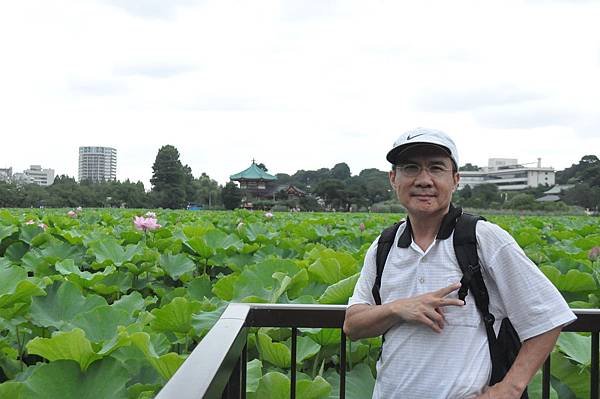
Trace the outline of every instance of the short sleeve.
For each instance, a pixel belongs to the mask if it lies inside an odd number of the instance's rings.
[[[572,322],[576,317],[560,293],[531,260],[526,255],[513,238],[505,231],[496,225],[486,222],[480,222],[477,226],[477,236],[480,249],[480,257],[484,270],[493,281],[496,293],[490,292],[490,308],[495,298],[500,301],[505,314],[511,321],[522,341],[543,333],[552,329]]]
[[[378,237],[370,246],[365,255],[363,266],[352,296],[349,299],[348,306],[359,304],[364,304],[375,305],[374,299],[372,295],[372,289],[375,281],[376,273],[376,256]]]

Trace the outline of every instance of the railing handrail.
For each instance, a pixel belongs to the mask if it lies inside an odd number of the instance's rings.
[[[246,328],[254,326],[314,327],[318,324],[325,328],[341,328],[346,305],[284,304],[249,304],[231,303],[211,329],[155,398],[160,399],[179,399],[220,398],[229,377],[236,366],[236,362],[241,356],[246,340]],[[564,332],[600,332],[600,323],[596,320],[600,315],[600,309],[571,309],[579,318],[564,328]],[[303,319],[314,311],[328,312],[335,317],[329,317],[325,323],[317,318]]]

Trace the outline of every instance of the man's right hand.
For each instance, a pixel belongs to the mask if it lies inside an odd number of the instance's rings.
[[[421,323],[440,333],[444,327],[445,320],[443,308],[447,306],[464,306],[464,301],[456,298],[447,298],[448,295],[460,288],[461,283],[456,283],[432,292],[427,293],[414,297],[403,299],[399,299],[391,303],[393,313],[403,320],[409,322]]]
[[[464,306],[464,302],[456,298],[446,298],[449,294],[461,288],[459,282],[446,287],[414,297],[401,299],[379,306],[375,305],[359,304],[347,308],[343,330],[352,340],[377,336],[381,335],[398,323],[403,321],[424,324],[439,333],[443,328],[445,323],[443,308],[447,306]]]

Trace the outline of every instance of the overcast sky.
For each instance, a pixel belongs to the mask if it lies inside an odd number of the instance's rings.
[[[166,144],[177,146],[183,163],[190,165],[195,176],[205,172],[223,185],[230,175],[247,168],[253,159],[265,163],[271,173],[291,173],[347,162],[354,174],[371,167],[387,170],[385,154],[400,133],[417,125],[446,130],[457,142],[461,164],[468,162],[484,166],[490,157],[517,158],[523,164],[542,158],[542,165],[563,170],[586,154],[600,155],[600,1],[550,0],[454,1],[199,0],[20,0],[2,2],[0,9],[0,166],[19,172],[33,164],[77,177],[78,146],[110,146],[118,149],[118,179],[142,180],[148,189],[157,149]]]

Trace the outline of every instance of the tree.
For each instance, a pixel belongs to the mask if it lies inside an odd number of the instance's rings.
[[[264,163],[260,163],[256,165],[258,166],[256,167],[258,167],[264,171],[264,172],[268,172],[268,170]]]
[[[332,206],[336,208],[343,209],[347,209],[347,201],[344,183],[340,180],[336,179],[327,179],[320,182],[315,189],[314,192],[320,196],[324,200],[327,205]]]
[[[225,209],[232,210],[239,207],[241,203],[242,195],[241,191],[234,182],[228,182],[222,190],[222,199]]]
[[[460,167],[459,166],[459,171],[478,171],[482,169],[476,165],[474,165],[470,163],[466,163],[466,164]]]
[[[173,145],[167,145],[160,148],[157,154],[156,159],[153,165],[153,175],[151,181],[153,186],[152,191],[152,195],[155,205],[159,207],[174,209],[183,208],[186,204],[186,172],[179,159],[179,152]]]
[[[337,163],[331,170],[331,177],[334,179],[342,180],[343,181],[351,178],[351,172],[349,166],[345,163]]]

